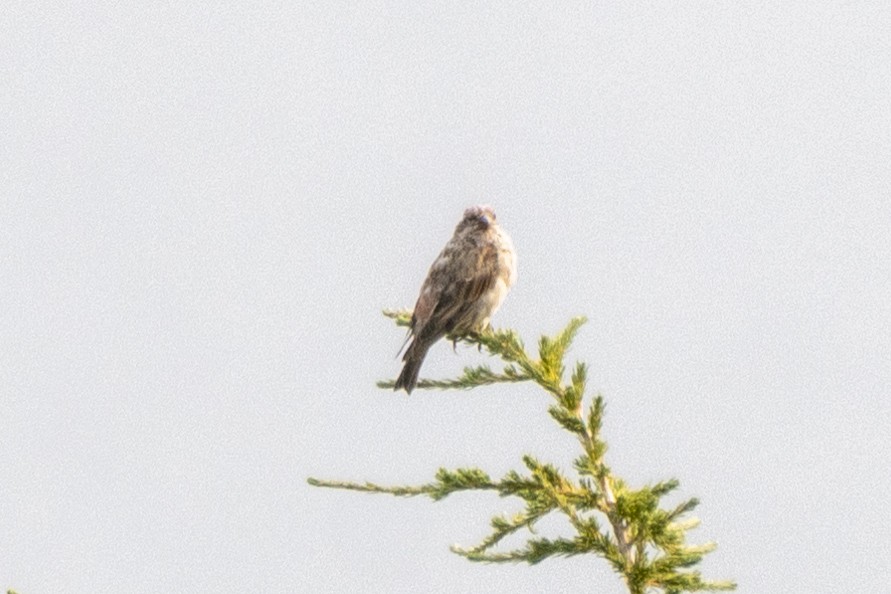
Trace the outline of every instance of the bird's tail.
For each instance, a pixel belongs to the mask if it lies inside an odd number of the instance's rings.
[[[404,365],[402,370],[394,385],[394,392],[403,389],[410,394],[417,384],[420,369],[424,359],[430,346],[429,343],[414,340],[408,348],[403,358]]]

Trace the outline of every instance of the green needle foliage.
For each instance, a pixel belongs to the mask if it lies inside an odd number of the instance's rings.
[[[516,497],[524,502],[524,510],[511,516],[495,516],[491,521],[491,533],[479,544],[470,548],[451,547],[454,552],[472,561],[538,563],[550,557],[594,554],[606,559],[623,578],[631,594],[661,591],[670,594],[683,592],[733,590],[737,585],[728,581],[705,581],[693,567],[715,548],[715,544],[687,545],[686,531],[698,525],[698,520],[687,516],[699,502],[692,498],[670,509],[660,508],[660,499],[678,487],[676,479],[634,489],[615,476],[603,460],[608,447],[600,437],[605,401],[597,394],[585,410],[586,364],[576,362],[567,384],[564,380],[566,352],[585,318],[574,318],[558,335],[539,339],[537,359],[530,356],[513,330],[487,330],[477,335],[448,337],[453,341],[475,345],[503,361],[503,369],[497,373],[486,366],[468,367],[460,377],[448,380],[420,380],[417,388],[466,389],[494,383],[535,382],[554,398],[548,413],[562,427],[576,437],[582,451],[573,464],[578,477],[565,477],[557,468],[527,455],[523,457],[525,472],[511,471],[498,481],[479,469],[438,470],[433,482],[418,486],[382,486],[372,483],[356,483],[307,479],[314,486],[405,496],[426,495],[437,501],[457,492],[487,490],[504,497]],[[552,539],[535,536],[535,522],[553,512],[564,515],[575,533],[572,537]],[[524,529],[531,535],[522,548],[504,551],[495,548],[505,538]],[[384,311],[401,326],[409,325],[410,311]],[[378,382],[380,388],[393,388],[393,381]]]

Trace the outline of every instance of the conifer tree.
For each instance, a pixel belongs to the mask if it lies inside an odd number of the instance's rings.
[[[436,501],[461,491],[492,491],[503,497],[515,497],[522,500],[525,509],[511,516],[497,516],[491,519],[491,533],[475,546],[468,548],[453,546],[452,551],[472,561],[499,563],[520,562],[535,564],[554,556],[597,555],[605,559],[623,579],[630,594],[734,590],[734,582],[704,580],[694,566],[716,547],[713,543],[689,545],[685,533],[699,523],[688,514],[699,504],[695,497],[668,509],[660,507],[660,499],[679,486],[674,479],[634,489],[617,477],[605,463],[606,444],[600,436],[605,400],[598,394],[585,407],[586,364],[577,362],[566,383],[564,357],[584,318],[574,318],[557,336],[540,338],[537,358],[530,356],[518,336],[511,330],[487,330],[477,335],[448,337],[452,340],[476,346],[505,363],[501,371],[494,371],[487,365],[466,368],[460,377],[446,380],[420,380],[418,389],[469,389],[493,383],[535,382],[554,400],[548,410],[553,420],[575,437],[582,451],[574,461],[575,477],[564,476],[556,467],[525,454],[522,459],[526,472],[511,471],[496,480],[479,468],[440,469],[431,483],[415,486],[381,486],[370,482],[360,483],[307,479],[314,486],[405,496],[425,495]],[[575,534],[554,539],[534,535],[534,524],[551,513],[564,515]],[[523,547],[511,550],[499,550],[498,545],[505,537],[524,530],[531,534]],[[385,311],[400,327],[409,325],[410,311]],[[393,381],[378,382],[380,388],[393,389]]]

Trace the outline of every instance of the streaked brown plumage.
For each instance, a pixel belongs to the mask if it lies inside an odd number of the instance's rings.
[[[486,328],[492,315],[496,312],[516,278],[516,256],[511,239],[499,226],[492,208],[488,206],[475,206],[466,210],[452,237],[432,265],[423,284],[411,318],[409,344],[403,358],[404,366],[395,384],[394,390],[404,389],[410,394],[417,384],[420,368],[430,346],[445,335],[461,335],[480,331]]]

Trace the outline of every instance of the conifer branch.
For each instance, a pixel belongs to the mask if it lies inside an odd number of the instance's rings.
[[[425,389],[469,389],[484,385],[499,383],[516,383],[531,380],[528,375],[511,366],[506,366],[502,373],[495,373],[488,366],[482,365],[475,367],[465,367],[463,375],[455,379],[437,380],[419,380],[416,388]],[[392,380],[378,381],[376,386],[383,389],[392,389],[396,382]]]
[[[447,337],[452,341],[476,346],[506,363],[501,372],[492,371],[488,366],[466,367],[462,375],[454,379],[418,381],[418,389],[469,389],[490,384],[534,381],[554,399],[547,412],[557,423],[576,438],[583,452],[572,464],[579,477],[571,479],[552,466],[527,455],[522,458],[528,474],[511,471],[497,482],[480,469],[439,470],[433,482],[417,486],[382,487],[373,483],[356,483],[307,479],[314,486],[405,496],[425,495],[437,501],[459,491],[490,490],[502,497],[515,497],[523,501],[525,509],[510,516],[497,516],[491,519],[491,533],[474,547],[452,546],[452,551],[470,560],[491,563],[514,562],[538,563],[550,557],[595,554],[604,558],[624,579],[630,594],[642,594],[655,589],[670,594],[681,592],[735,590],[733,581],[704,581],[698,571],[690,570],[715,548],[714,543],[686,545],[686,532],[698,525],[698,520],[687,516],[699,503],[694,497],[669,509],[661,509],[659,500],[679,486],[674,479],[633,490],[614,475],[604,461],[607,445],[600,436],[605,404],[603,396],[595,395],[585,411],[584,401],[588,368],[582,362],[576,363],[566,384],[565,356],[585,318],[577,317],[553,337],[544,336],[539,340],[537,358],[531,357],[514,331],[488,329],[478,334]],[[564,515],[576,534],[574,538],[529,538],[523,547],[507,551],[494,550],[504,539],[525,529],[534,534],[535,522],[554,512]],[[400,326],[410,325],[411,312],[390,310],[383,312]],[[393,388],[393,381],[378,382],[380,388]]]

